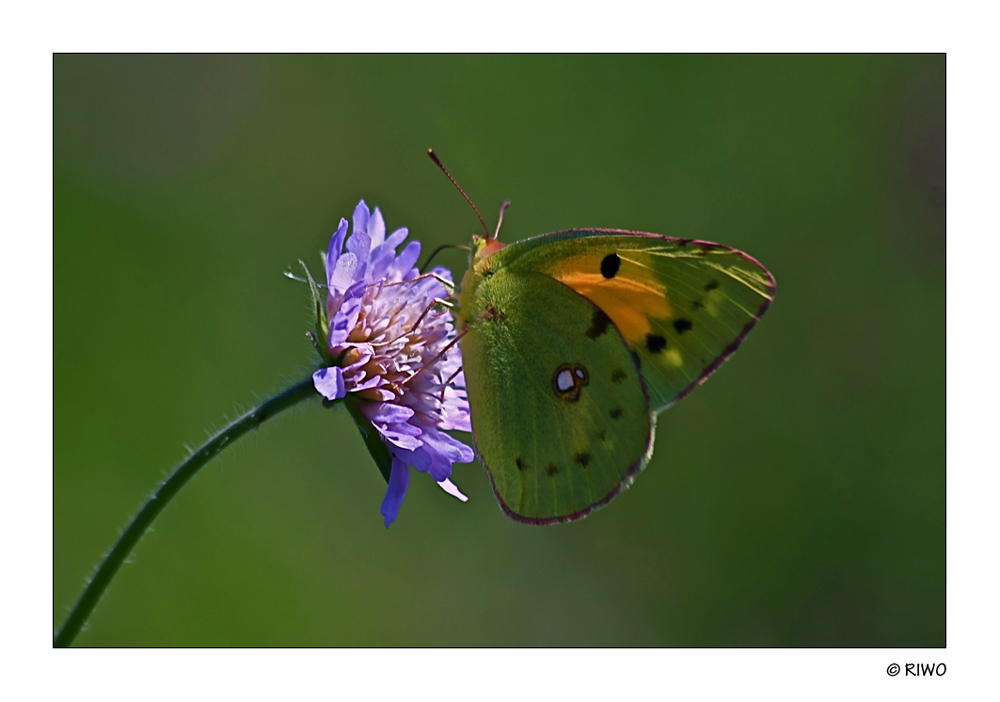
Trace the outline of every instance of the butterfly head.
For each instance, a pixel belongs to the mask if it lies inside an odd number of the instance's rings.
[[[470,255],[470,267],[474,268],[482,266],[488,266],[486,259],[498,251],[506,246],[495,237],[490,237],[474,234]]]
[[[467,322],[466,313],[471,313],[475,316],[476,305],[474,301],[479,286],[491,273],[491,256],[507,245],[493,237],[478,235],[473,235],[469,266],[463,277],[459,297],[459,303],[455,313],[456,321],[459,328],[463,328]]]

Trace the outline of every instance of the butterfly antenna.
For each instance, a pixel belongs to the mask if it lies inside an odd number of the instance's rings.
[[[487,239],[490,239],[488,229],[478,210],[474,204],[464,191],[450,174],[435,154],[432,149],[428,149],[428,155],[437,165],[441,169],[472,207],[483,227]]]
[[[510,205],[510,201],[506,199],[502,204],[500,209],[498,225],[497,224],[496,232],[493,238],[497,240],[499,233],[502,224],[504,212],[506,208]]]

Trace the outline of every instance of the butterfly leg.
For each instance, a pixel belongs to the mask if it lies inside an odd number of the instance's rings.
[[[433,358],[427,363],[399,383],[399,386],[403,386],[426,369],[427,367],[431,366],[445,354],[448,350],[462,339],[468,332],[467,329],[463,331],[450,342]]]
[[[435,273],[431,272],[422,274],[411,279],[390,283],[374,283],[368,287],[374,287],[380,285],[384,287],[390,287],[409,284],[427,278],[433,278],[442,284],[450,294],[454,292],[455,286],[453,282]]]
[[[409,333],[411,333],[418,328],[426,315],[435,307],[439,305],[452,310],[456,305],[447,300],[438,298],[434,298],[432,302],[421,314],[411,328]]]
[[[453,373],[445,382],[441,392],[440,398],[441,402],[444,402],[445,391],[451,383],[459,374],[463,372],[464,368],[461,367]]]

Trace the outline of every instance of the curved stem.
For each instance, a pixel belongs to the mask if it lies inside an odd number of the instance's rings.
[[[133,548],[160,512],[197,471],[229,444],[247,432],[258,427],[269,418],[309,398],[320,399],[310,377],[267,400],[235,420],[218,432],[182,463],[159,487],[135,516],[103,561],[55,638],[53,646],[64,647],[72,643],[123,562]]]

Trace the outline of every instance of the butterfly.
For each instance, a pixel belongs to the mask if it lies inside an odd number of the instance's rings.
[[[576,520],[603,506],[630,485],[652,456],[657,415],[687,395],[731,356],[773,300],[776,282],[770,272],[748,254],[720,244],[642,232],[605,229],[577,229],[546,234],[508,245],[488,236],[475,236],[456,311],[475,444],[502,510],[515,520],[539,525]]]
[[[484,226],[485,235],[475,235],[454,314],[460,340],[474,442],[504,513],[516,520],[537,525],[577,520],[608,503],[631,484],[652,457],[657,416],[702,383],[731,356],[774,299],[775,281],[770,271],[746,253],[712,242],[615,229],[576,229],[541,235],[506,246]],[[433,152],[428,153],[458,188]]]

